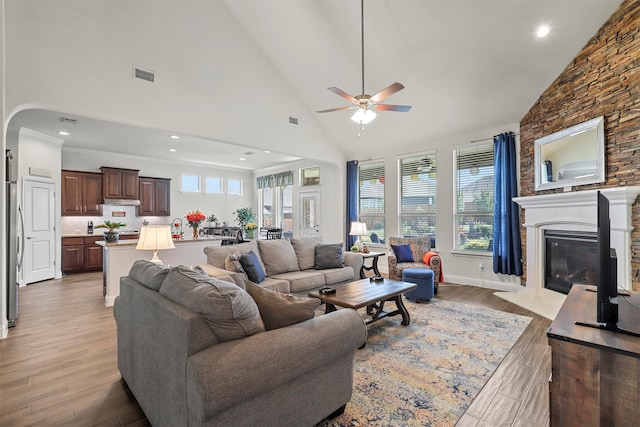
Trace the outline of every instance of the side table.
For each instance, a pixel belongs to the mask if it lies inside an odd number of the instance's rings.
[[[367,277],[365,273],[367,271],[373,271],[374,275],[379,276],[381,275],[378,266],[378,260],[380,256],[384,255],[384,252],[370,252],[368,253],[360,253],[363,257],[363,264],[360,271],[360,279],[364,279]],[[371,266],[366,266],[366,260],[371,258],[372,262]]]

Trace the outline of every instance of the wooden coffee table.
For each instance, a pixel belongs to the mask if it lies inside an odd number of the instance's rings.
[[[367,314],[372,317],[364,322],[369,324],[385,317],[398,315],[402,316],[402,325],[407,326],[410,322],[410,316],[403,303],[402,294],[409,291],[418,288],[416,284],[385,279],[383,282],[372,282],[367,278],[336,287],[336,293],[332,294],[322,294],[317,291],[308,293],[309,297],[319,298],[326,306],[325,313],[335,311],[337,306],[358,310],[366,306]],[[384,304],[388,301],[394,301],[396,306],[396,310],[391,312],[384,312]]]

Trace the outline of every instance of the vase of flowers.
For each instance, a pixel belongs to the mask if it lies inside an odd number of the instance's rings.
[[[188,213],[185,217],[188,221],[188,225],[192,228],[193,234],[193,240],[198,239],[198,229],[200,225],[206,218],[206,217],[201,211],[197,210]]]
[[[252,239],[254,238],[254,234],[256,229],[258,228],[257,224],[253,222],[250,222],[246,224],[245,228],[247,232],[247,238]]]

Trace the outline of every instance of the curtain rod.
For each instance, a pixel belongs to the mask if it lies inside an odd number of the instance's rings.
[[[493,141],[493,139],[495,136],[494,137],[490,137],[479,139],[469,141],[470,143],[474,143],[486,141]],[[519,131],[518,133],[510,132],[517,136],[519,136]]]

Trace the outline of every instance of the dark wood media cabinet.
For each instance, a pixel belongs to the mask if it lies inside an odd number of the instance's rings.
[[[565,302],[547,333],[549,343],[552,353],[552,376],[550,382],[550,423],[551,427],[582,426],[626,426],[637,425],[640,421],[640,338],[619,333],[576,325],[576,321],[595,323],[596,315],[597,294],[586,289],[596,290],[593,286],[574,285],[569,293]],[[619,306],[620,318],[640,329],[640,308],[634,307],[622,299]],[[633,292],[634,297],[638,298],[639,293]]]

